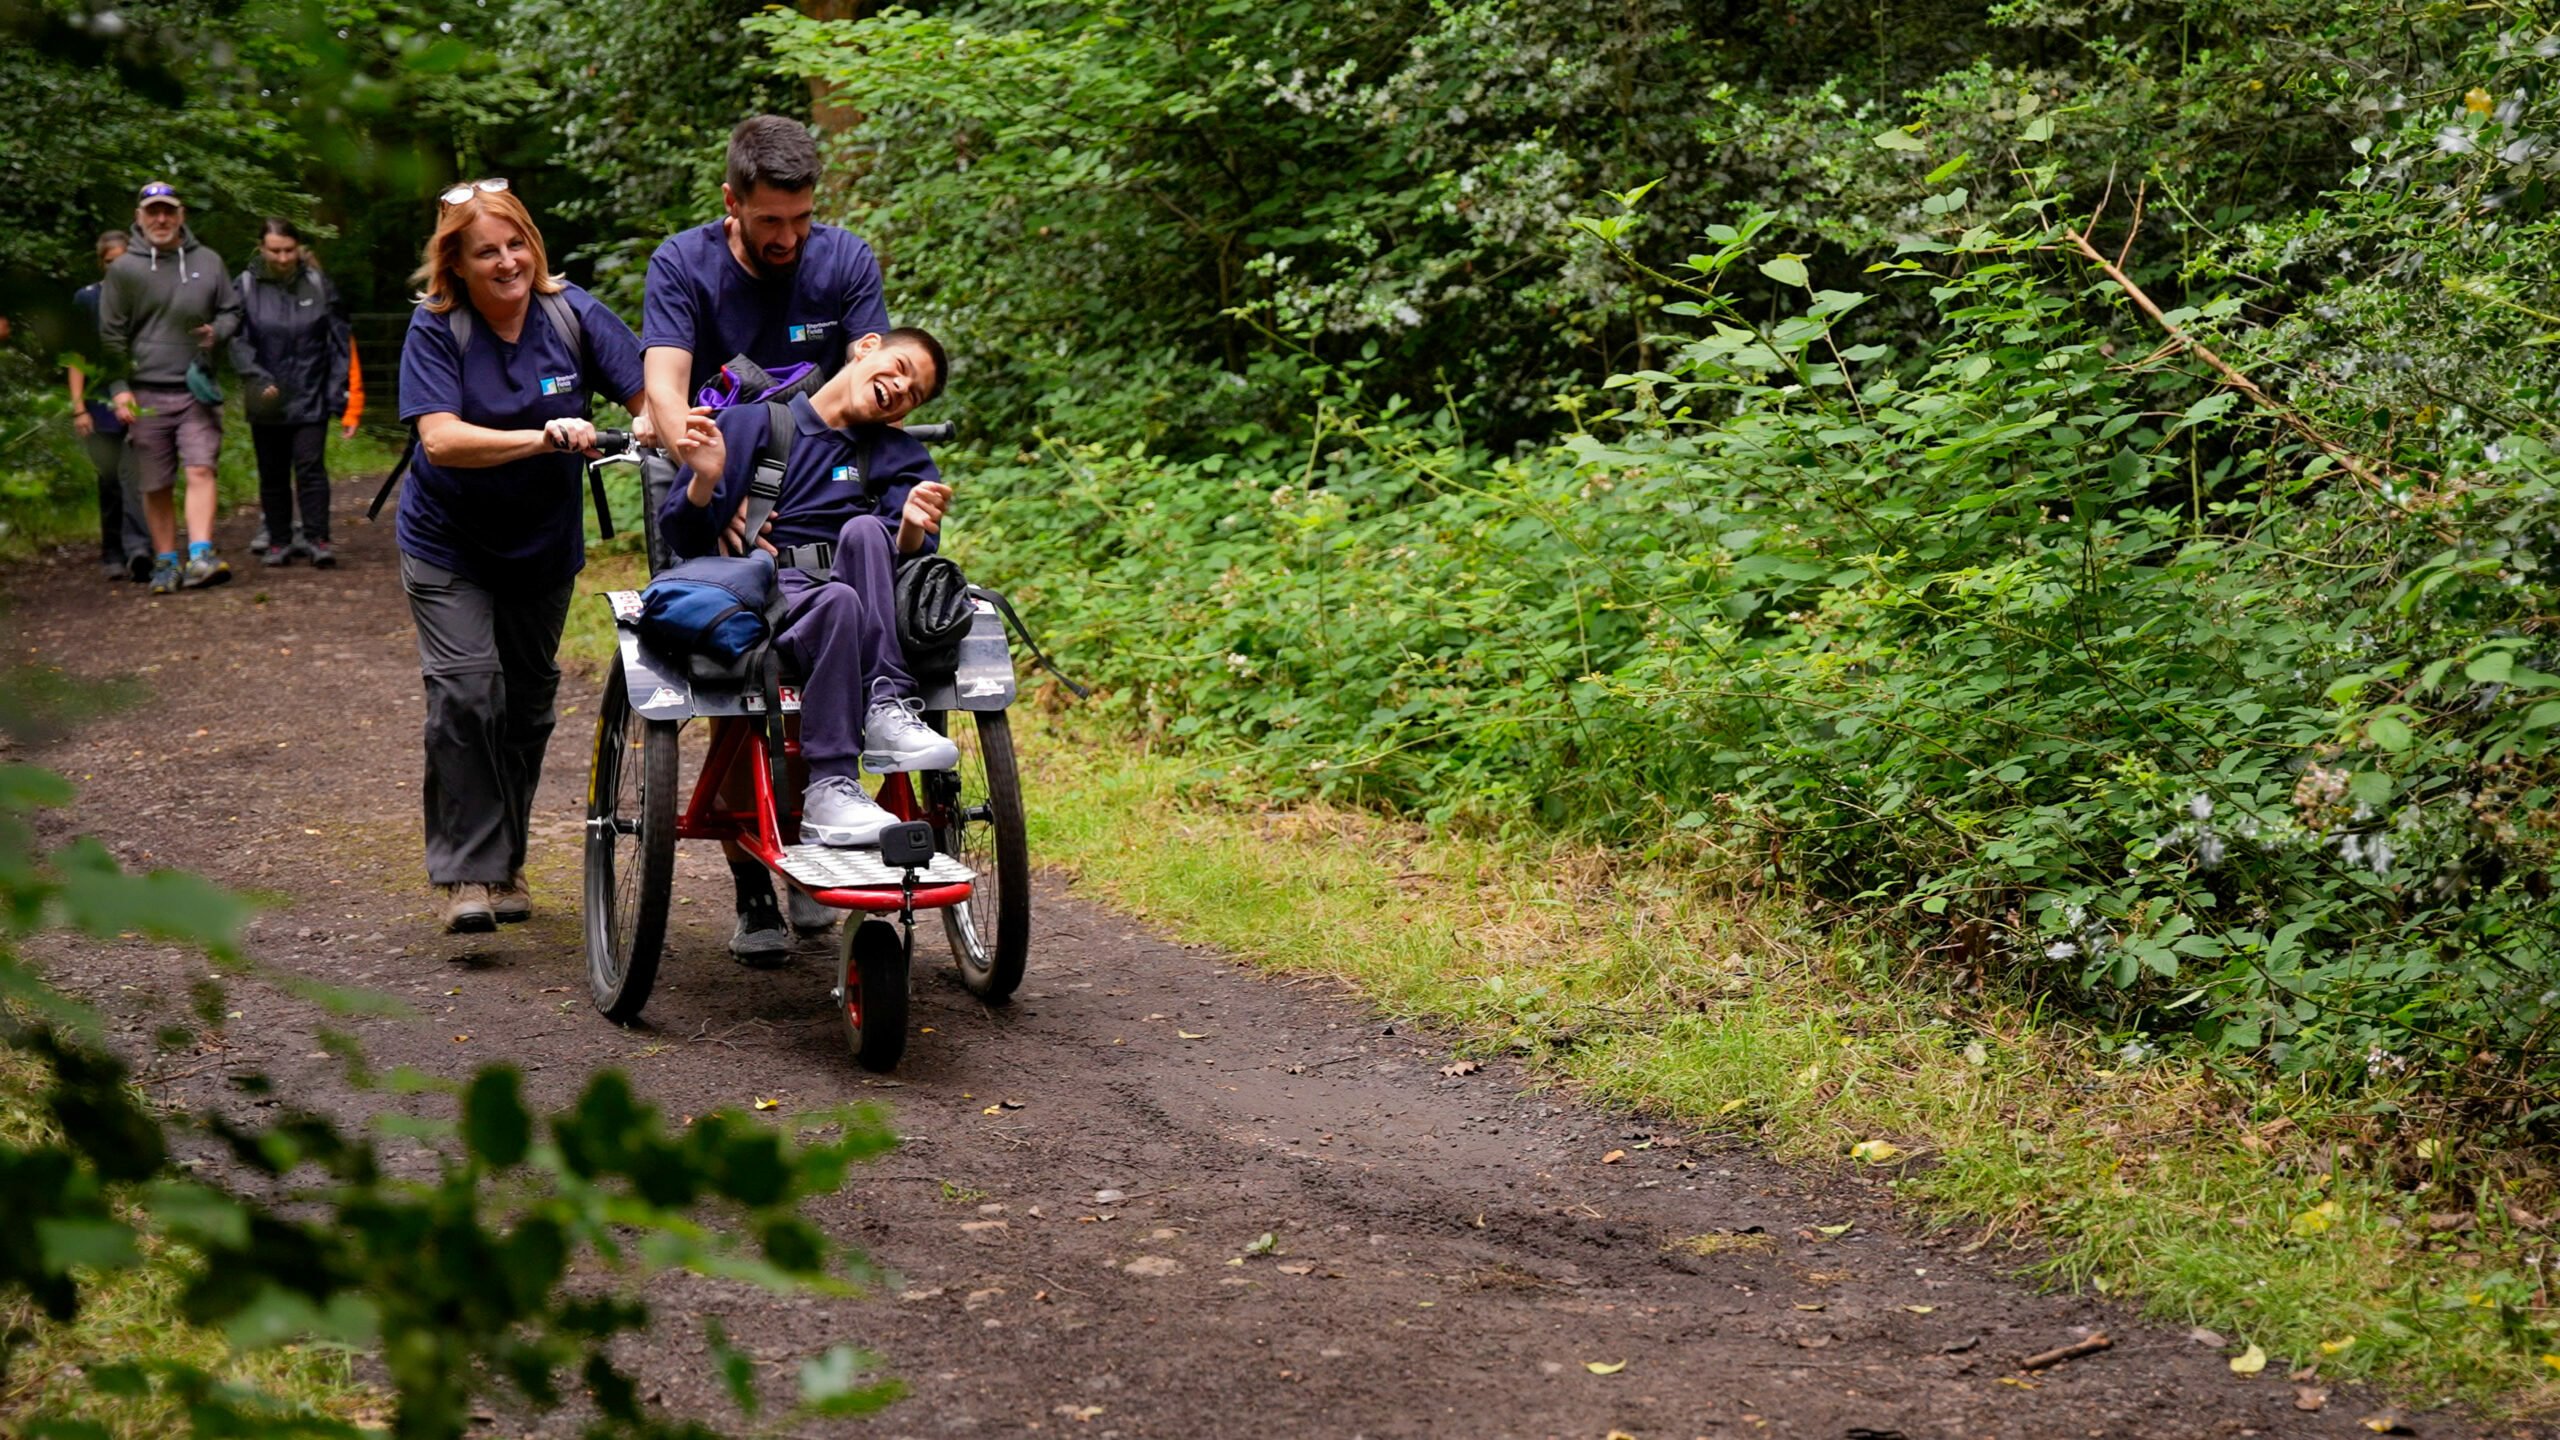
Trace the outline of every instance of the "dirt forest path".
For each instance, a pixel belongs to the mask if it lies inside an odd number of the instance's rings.
[[[742,970],[725,955],[726,891],[715,849],[682,852],[672,952],[643,1026],[618,1030],[588,1008],[576,938],[577,839],[596,682],[572,674],[537,816],[535,922],[480,939],[448,939],[432,927],[418,839],[420,685],[388,531],[346,516],[337,572],[244,570],[228,588],[153,601],[68,554],[6,575],[13,654],[87,678],[137,677],[143,697],[33,756],[80,781],[80,801],[58,828],[97,834],[130,866],[184,866],[274,901],[248,932],[256,954],[287,970],[389,993],[415,1015],[351,1025],[374,1061],[456,1076],[494,1059],[518,1063],[537,1102],[564,1102],[597,1066],[623,1066],[647,1098],[678,1115],[770,1096],[795,1109],[863,1099],[887,1105],[903,1145],[812,1211],[894,1276],[867,1299],[779,1301],[707,1283],[670,1286],[670,1312],[719,1313],[742,1344],[780,1368],[839,1341],[872,1347],[912,1390],[859,1434],[946,1435],[1632,1437],[2185,1437],[2354,1435],[2379,1403],[2344,1389],[2310,1413],[2281,1375],[2232,1376],[2220,1350],[2098,1303],[2036,1294],[1981,1257],[1898,1225],[1880,1185],[1790,1172],[1751,1152],[1531,1090],[1507,1063],[1452,1077],[1446,1046],[1312,980],[1278,980],[1161,938],[1042,877],[1030,978],[1015,1006],[991,1012],[960,990],[937,933],[919,937],[914,1041],[894,1078],[856,1071],[825,1000],[832,949],[821,941],[777,971]],[[240,1103],[225,1076],[264,1071],[297,1101],[351,1119],[391,1102],[350,1089],[314,1043],[322,1016],[270,988],[240,983],[223,1047],[147,1060],[153,1092],[199,1108]],[[205,966],[166,945],[46,941],[41,954],[60,984],[108,1009],[137,1058]],[[696,1413],[719,1413],[698,1325],[679,1319],[642,1362],[653,1392]],[[2099,1330],[2115,1347],[2031,1376],[2015,1362]],[[2412,1422],[2424,1436],[2474,1433],[2439,1415]],[[244,558],[248,516],[225,521],[228,554]],[[1268,1232],[1271,1252],[1231,1263]]]

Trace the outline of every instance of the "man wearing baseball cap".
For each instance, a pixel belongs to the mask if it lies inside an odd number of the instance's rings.
[[[122,378],[112,384],[115,413],[127,423],[155,556],[150,588],[153,595],[223,583],[231,576],[211,544],[217,497],[215,468],[221,440],[221,392],[212,375],[213,354],[240,326],[240,302],[222,260],[194,238],[186,225],[184,205],[171,184],[156,181],[142,187],[137,200],[135,245],[109,267],[101,288],[99,327],[109,365],[122,367]],[[186,523],[191,544],[183,562],[177,550],[176,482],[182,469],[186,480]]]

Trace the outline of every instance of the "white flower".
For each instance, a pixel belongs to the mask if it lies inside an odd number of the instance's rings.
[[[2200,792],[2191,798],[2187,807],[2192,817],[2200,822],[2211,818],[2214,808],[2211,798]]]
[[[2045,952],[2048,958],[2057,961],[2067,961],[2077,957],[2079,953],[2079,946],[2071,940],[2059,940],[2047,946]]]

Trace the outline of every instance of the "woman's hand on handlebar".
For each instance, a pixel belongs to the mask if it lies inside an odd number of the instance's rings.
[[[554,419],[546,422],[542,432],[546,444],[553,450],[578,452],[590,458],[599,458],[601,453],[596,446],[596,427],[589,421],[572,417]]]

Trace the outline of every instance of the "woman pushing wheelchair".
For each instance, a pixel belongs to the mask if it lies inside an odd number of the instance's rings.
[[[658,524],[670,552],[689,559],[742,548],[753,524],[753,544],[776,556],[782,604],[775,647],[800,676],[800,750],[810,772],[799,826],[804,840],[839,848],[872,845],[895,819],[863,790],[859,776],[950,769],[959,759],[956,745],[923,722],[917,684],[902,655],[895,623],[895,571],[898,558],[932,551],[951,495],[923,446],[895,424],[941,392],[948,368],[943,347],[922,329],[901,328],[857,340],[849,362],[815,392],[776,406],[750,404],[688,418],[681,450],[695,461],[671,489]],[[768,513],[751,492],[758,467],[780,471]]]

